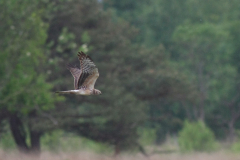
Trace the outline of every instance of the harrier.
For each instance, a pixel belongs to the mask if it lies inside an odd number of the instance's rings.
[[[74,90],[62,91],[58,91],[55,93],[66,94],[85,95],[97,95],[101,94],[101,91],[94,89],[94,86],[96,81],[99,76],[98,69],[97,69],[95,64],[94,64],[92,59],[84,53],[82,52],[78,52],[78,58],[80,62],[80,68],[76,67],[69,64],[67,67],[68,69],[71,73],[74,78]]]

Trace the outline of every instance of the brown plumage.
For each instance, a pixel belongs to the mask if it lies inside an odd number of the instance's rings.
[[[95,64],[94,64],[92,59],[84,53],[82,52],[78,52],[78,58],[80,62],[80,68],[77,67],[69,64],[67,67],[69,71],[70,71],[74,78],[74,88],[75,90],[64,91],[60,91],[56,93],[68,94],[87,95],[96,95],[101,94],[101,91],[94,89],[94,86],[96,81],[99,76],[98,69],[97,69]]]

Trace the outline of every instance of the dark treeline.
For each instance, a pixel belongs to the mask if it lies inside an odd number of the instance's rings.
[[[99,1],[95,0],[41,0],[37,1],[25,0],[0,1],[0,122],[0,141],[1,134],[10,130],[17,147],[24,152],[40,152],[41,144],[40,140],[43,135],[58,129],[73,133],[99,142],[103,142],[114,146],[116,153],[130,148],[141,147],[138,141],[139,135],[139,128],[155,129],[157,134],[156,143],[160,144],[164,141],[166,134],[177,134],[183,126],[185,120],[194,121],[202,121],[212,130],[218,139],[233,141],[236,137],[236,131],[240,126],[239,120],[240,114],[240,88],[239,84],[240,70],[239,60],[240,42],[240,0],[214,0],[207,1],[195,0],[150,0],[146,1],[110,0]],[[99,69],[100,75],[94,87],[102,91],[102,95],[85,97],[79,96],[57,96],[54,91],[73,89],[73,79],[70,73],[66,68],[66,63],[79,64],[76,56],[78,51],[82,51],[90,55]],[[30,138],[30,143],[26,142]]]

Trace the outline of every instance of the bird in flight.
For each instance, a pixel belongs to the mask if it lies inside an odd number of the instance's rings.
[[[80,68],[69,64],[67,67],[69,71],[70,71],[74,79],[74,90],[60,91],[55,92],[61,94],[66,94],[85,95],[100,95],[101,93],[102,92],[94,88],[94,86],[96,81],[99,76],[98,68],[96,68],[96,66],[91,58],[81,51],[82,52],[78,52],[78,58],[80,62]]]

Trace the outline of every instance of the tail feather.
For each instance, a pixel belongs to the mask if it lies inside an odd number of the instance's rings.
[[[57,91],[54,93],[63,94],[72,94],[72,92],[70,91]]]

